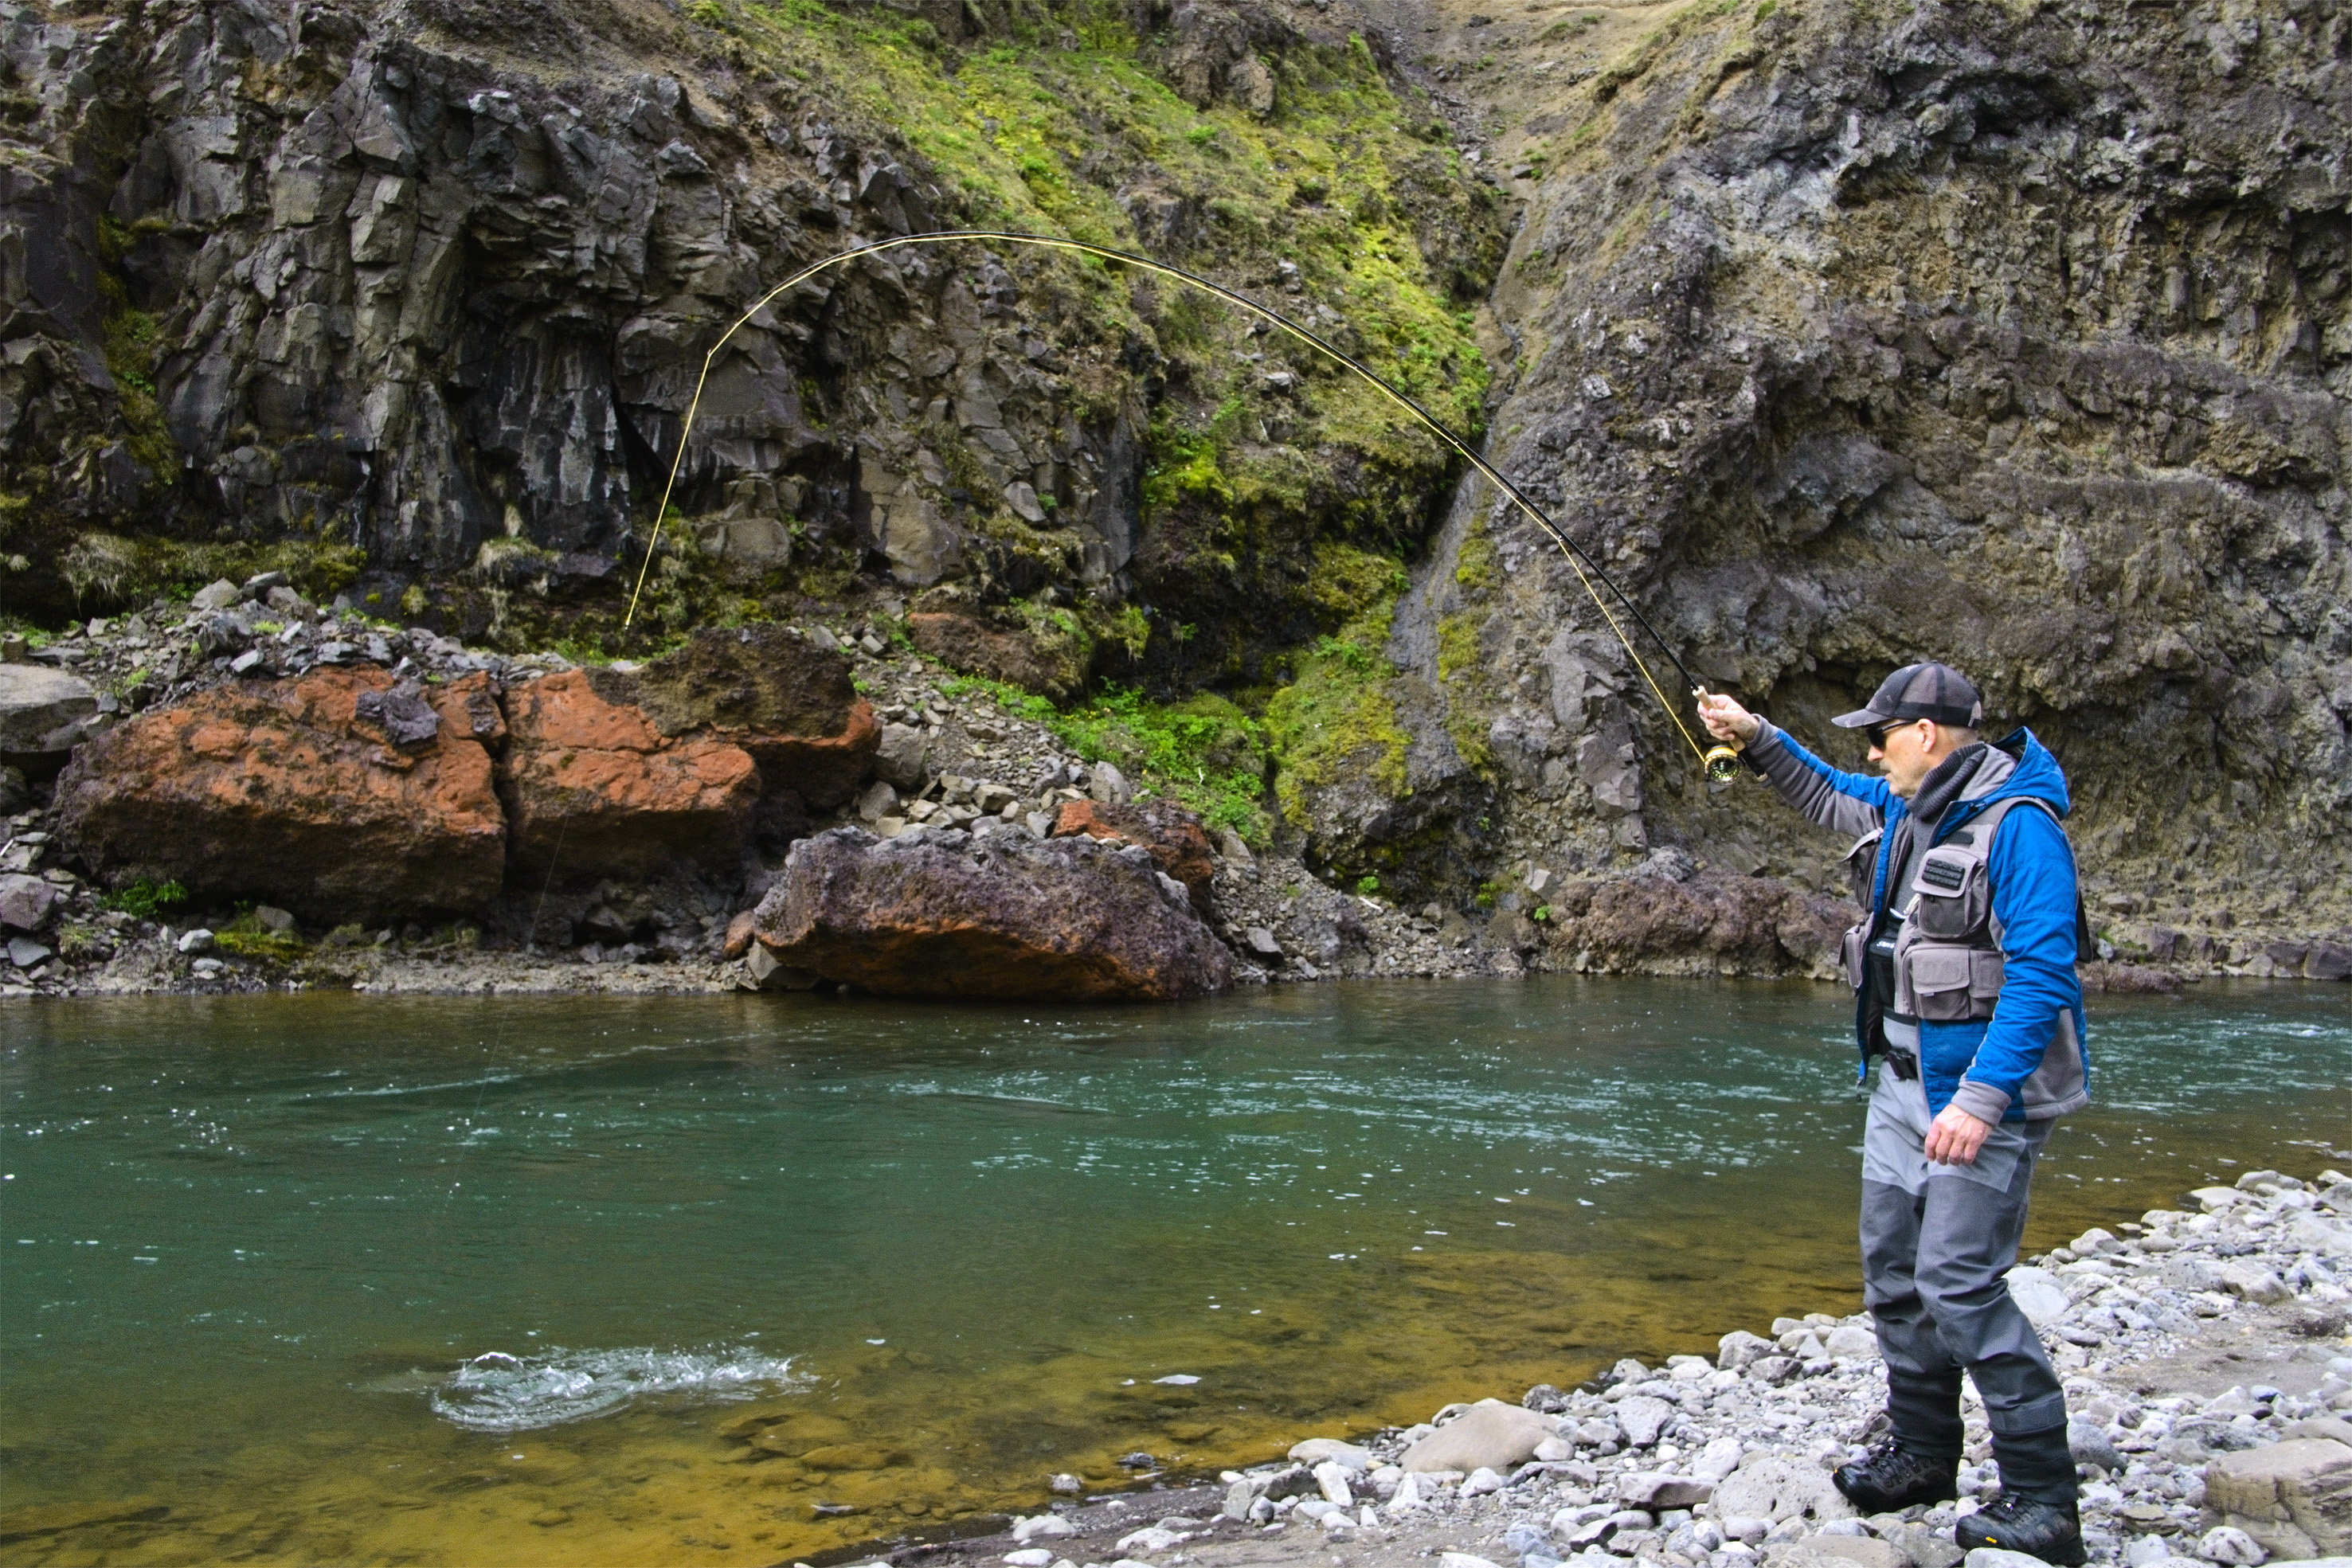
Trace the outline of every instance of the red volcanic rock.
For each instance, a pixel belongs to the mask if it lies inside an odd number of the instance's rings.
[[[700,734],[740,747],[758,763],[764,792],[791,789],[810,806],[823,810],[849,800],[872,768],[881,729],[870,707],[855,691],[848,660],[772,624],[698,632],[681,648],[625,677],[609,670],[592,673],[599,690],[613,700],[636,703],[666,737]]]
[[[950,611],[917,611],[908,617],[908,636],[919,650],[958,670],[1010,683],[1059,700],[1075,695],[1084,685],[1086,670],[1081,643],[1075,638],[1045,641],[1026,631],[995,627],[966,614]]]
[[[567,880],[644,877],[682,861],[729,868],[740,858],[760,790],[760,770],[743,747],[703,736],[666,737],[644,708],[603,695],[591,671],[577,670],[525,684],[508,694],[508,742],[499,770],[518,872],[541,880],[552,872]]]
[[[918,830],[895,840],[878,840],[856,829],[837,829],[795,843],[781,877],[757,910],[757,942],[776,963],[884,995],[950,998],[1167,1000],[1223,989],[1232,983],[1232,956],[1193,913],[1182,886],[1159,873],[1145,851],[1076,836],[1040,841],[1014,831],[976,841]]]
[[[506,831],[485,742],[501,730],[495,692],[485,675],[422,690],[376,668],[324,668],[291,681],[228,685],[134,717],[83,743],[59,779],[57,799],[62,833],[106,882],[178,881],[202,898],[263,898],[320,921],[472,911],[497,895],[504,874]]]
[[[851,799],[872,768],[882,729],[869,705],[861,697],[851,704],[838,735],[802,736],[769,731],[714,731],[745,748],[759,765],[765,790],[793,789],[813,809],[828,810]]]
[[[1193,909],[1204,918],[1210,917],[1215,864],[1213,845],[1196,816],[1170,802],[1154,800],[1121,806],[1080,800],[1061,804],[1050,835],[1055,838],[1081,835],[1107,841],[1137,843],[1147,849],[1159,869],[1187,886]]]

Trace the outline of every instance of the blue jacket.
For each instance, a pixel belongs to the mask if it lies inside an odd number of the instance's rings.
[[[2006,966],[2001,990],[1990,1019],[1919,1025],[1921,1070],[1932,1115],[1951,1103],[1987,1122],[2053,1116],[2087,1103],[2087,1029],[2076,966],[2078,886],[2072,852],[2058,821],[2071,810],[2064,777],[2053,756],[2023,728],[1991,748],[1977,775],[1936,823],[1932,842],[1940,842],[1996,801],[2016,796],[2033,798],[2052,809],[2013,808],[2000,821],[1987,862],[1995,925]],[[1871,904],[1874,920],[1886,904],[1888,869],[1909,810],[1884,779],[1834,769],[1767,722],[1747,749],[1749,758],[1789,801],[1819,823],[1859,837],[1884,828],[1873,874]],[[1866,1077],[1870,1047],[1865,1007],[1857,1007],[1857,1034]]]

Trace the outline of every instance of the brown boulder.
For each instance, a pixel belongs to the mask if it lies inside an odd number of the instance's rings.
[[[201,898],[259,898],[321,921],[478,910],[500,890],[507,837],[488,749],[476,733],[481,710],[497,716],[496,694],[483,674],[422,691],[377,668],[322,669],[291,681],[228,685],[129,719],[83,744],[60,778],[57,798],[62,833],[104,881],[179,881]]]
[[[683,862],[730,870],[740,861],[760,792],[761,772],[745,748],[705,736],[666,737],[645,709],[604,695],[591,672],[581,669],[524,684],[508,694],[509,740],[499,770],[517,870],[536,880],[557,874],[568,880],[646,877]]]
[[[1847,919],[1843,904],[1772,878],[1743,876],[1671,864],[1672,851],[1633,874],[1570,882],[1550,894],[1550,920],[1557,946],[1580,956],[1580,967],[1606,971],[1827,976],[1833,966],[1838,937]]]
[[[635,702],[665,737],[701,734],[741,747],[758,764],[764,791],[791,789],[810,806],[826,810],[850,799],[873,766],[882,730],[868,704],[856,693],[847,659],[805,641],[780,625],[699,631],[680,649],[627,674],[606,669],[589,673],[599,692],[614,702]]]
[[[1082,800],[1063,802],[1050,833],[1055,838],[1082,834],[1099,841],[1139,843],[1150,852],[1157,867],[1186,886],[1194,911],[1205,919],[1211,916],[1215,859],[1212,843],[1197,817],[1171,802],[1158,800],[1122,805]]]
[[[780,879],[759,907],[757,941],[774,962],[884,995],[952,998],[1172,999],[1223,989],[1231,984],[1231,955],[1192,911],[1182,885],[1164,877],[1142,850],[1076,836],[1040,841],[1014,830],[979,840],[918,830],[887,841],[855,829],[837,829],[795,843]]]
[[[724,934],[721,957],[730,961],[743,957],[751,950],[757,929],[755,910],[740,910],[730,918]]]
[[[1061,701],[1076,695],[1083,687],[1087,673],[1084,643],[1076,636],[1040,637],[1025,629],[997,628],[969,615],[950,611],[926,611],[908,615],[908,635],[919,650],[964,673],[986,675]]]

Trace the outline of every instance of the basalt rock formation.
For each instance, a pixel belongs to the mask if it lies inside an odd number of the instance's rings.
[[[417,915],[512,915],[528,934],[556,891],[555,929],[615,904],[613,887],[683,875],[730,892],[740,885],[764,831],[805,832],[809,805],[837,805],[871,767],[880,727],[849,683],[845,661],[781,633],[712,631],[643,668],[576,670],[502,683],[481,672],[425,685],[376,664],[323,665],[288,680],[229,682],[152,708],[82,744],[58,783],[59,830],[85,867],[108,884],[178,883],[199,900],[262,899],[323,924]]]
[[[50,619],[120,607],[234,550],[451,632],[520,648],[549,630],[614,632],[655,532],[652,514],[719,330],[796,268],[864,240],[974,224],[1089,236],[1210,267],[1285,302],[1470,424],[1485,374],[1465,319],[1504,238],[1495,192],[1454,177],[1383,76],[1386,43],[1334,17],[1198,0],[1058,15],[986,0],[870,11],[605,0],[494,6],[142,2],[0,11],[9,158],[1,175],[0,541],[12,609]],[[755,606],[883,587],[1042,650],[1046,688],[1068,695],[1093,668],[1251,664],[1331,623],[1309,585],[1318,539],[1390,549],[1425,533],[1452,475],[1447,455],[1237,316],[1127,276],[1011,246],[902,251],[832,274],[762,308],[710,363],[665,548],[639,610],[664,634]],[[1173,616],[1156,648],[1138,596]],[[1344,322],[1323,301],[1357,293]]]
[[[2195,937],[2259,967],[2276,936],[2340,930],[2352,917],[2352,568],[2345,479],[2352,448],[2352,174],[2337,153],[2352,131],[2352,20],[2308,3],[2145,6],[2065,0],[2023,7],[1971,3],[1660,8],[1591,53],[1539,17],[1478,35],[1576,86],[1495,86],[1530,207],[1492,305],[1512,347],[1490,452],[1621,579],[1700,680],[1737,694],[1849,768],[1860,748],[1825,723],[1909,659],[1946,658],[1983,684],[1993,732],[2030,725],[2068,768],[2077,805],[2072,828],[2103,940],[2143,954]],[[1843,851],[1747,782],[1714,791],[1556,549],[1472,484],[1398,610],[1391,649],[1432,718],[1415,735],[1414,788],[1460,790],[1492,824],[1492,860],[1607,871],[1656,843],[1683,844],[1717,865],[1834,892]],[[1641,653],[1687,721],[1673,668],[1646,643]]]
[[[2068,768],[2094,925],[2114,960],[2332,974],[2352,927],[2352,557],[2345,544],[2352,359],[2352,22],[2312,0],[1672,4],[1474,13],[1457,0],[1138,0],[1124,11],[553,0],[529,9],[155,4],[0,12],[11,110],[0,119],[0,586],[9,612],[49,627],[229,571],[277,564],[305,591],[509,650],[815,617],[1066,704],[1132,682],[1156,705],[1146,784],[1304,860],[1334,892],[1502,927],[1537,964],[1809,970],[1841,853],[1748,783],[1708,789],[1667,708],[1690,717],[1678,674],[1649,642],[1637,671],[1560,553],[1373,395],[1282,338],[1162,282],[1004,246],[898,252],[775,300],[715,360],[670,518],[652,517],[705,353],[722,325],[796,267],[856,241],[970,222],[1096,237],[1192,266],[1283,307],[1471,433],[1615,575],[1690,669],[1856,766],[1825,722],[1904,661],[1940,656],[1979,679],[1997,726],[2030,725]],[[580,698],[641,707],[655,738],[620,757],[749,755],[763,783],[695,775],[710,831],[668,859],[749,841],[773,859],[856,778],[878,737],[798,755],[791,791],[750,737],[799,733],[760,707],[760,647],[709,656],[667,692],[625,672],[579,677]],[[1692,873],[1618,886],[1668,849]],[[538,779],[519,724],[508,787]],[[706,692],[742,712],[680,717]]]
[[[120,882],[179,883],[201,898],[276,901],[312,918],[333,921],[388,914],[480,910],[497,895],[504,877],[509,827],[494,784],[491,746],[505,730],[481,676],[426,692],[378,668],[320,670],[292,681],[227,685],[105,731],[80,747],[58,784],[60,827],[84,862]]]
[[[709,737],[666,737],[642,709],[600,695],[589,672],[580,670],[529,683],[509,695],[512,738],[501,772],[513,827],[517,869],[536,880],[570,869],[575,879],[610,876],[634,882],[677,860],[730,867],[740,858],[761,788],[760,768],[743,748]]]
[[[698,632],[677,650],[628,674],[608,667],[588,672],[599,692],[640,706],[664,737],[698,732],[741,747],[760,767],[770,793],[789,787],[802,807],[821,810],[838,806],[851,797],[875,763],[881,733],[869,705],[856,692],[847,661],[781,627],[771,624]]]

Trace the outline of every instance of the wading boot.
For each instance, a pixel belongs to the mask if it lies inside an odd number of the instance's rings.
[[[1954,1542],[1964,1552],[1981,1547],[2021,1552],[2064,1568],[2074,1568],[2086,1561],[2078,1517],[2078,1481],[2064,1425],[2028,1434],[1993,1434],[1993,1446],[2001,1482],[2000,1500],[1958,1522]]]
[[[1956,1500],[1956,1458],[1927,1457],[1906,1449],[1892,1437],[1881,1442],[1864,1460],[1845,1465],[1833,1474],[1833,1484],[1863,1516],[1899,1511],[1911,1506]]]
[[[2049,1501],[2031,1498],[2004,1496],[1990,1506],[1958,1521],[1955,1528],[1955,1544],[1964,1552],[1982,1547],[2023,1552],[2063,1568],[2077,1568],[2087,1561],[2074,1500]]]

